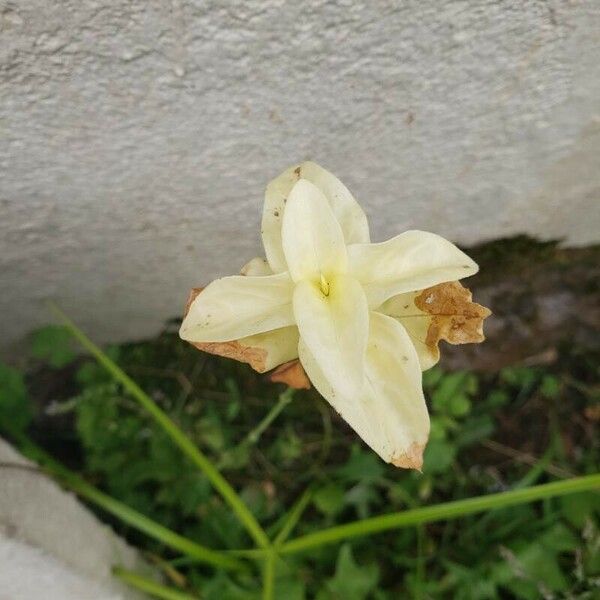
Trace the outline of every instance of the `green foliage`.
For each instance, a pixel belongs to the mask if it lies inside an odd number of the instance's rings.
[[[488,375],[464,371],[448,373],[437,366],[424,374],[424,386],[431,414],[432,429],[422,474],[397,469],[379,461],[313,391],[299,392],[256,442],[253,433],[277,403],[282,387],[270,384],[243,365],[199,353],[167,333],[150,342],[111,348],[110,357],[119,363],[225,475],[266,529],[277,532],[287,512],[310,483],[315,491],[292,535],[304,535],[356,519],[499,491],[556,478],[556,471],[580,474],[597,471],[600,448],[584,415],[597,401],[597,361],[565,358],[558,365],[550,367],[513,367]],[[546,501],[543,506],[520,506],[423,527],[420,541],[414,529],[400,530],[296,555],[285,555],[275,564],[275,598],[332,600],[393,599],[400,597],[485,599],[555,597],[594,598],[600,573],[599,494],[587,493]],[[90,359],[59,369],[72,359],[58,358],[49,350],[59,345],[60,336],[35,356],[46,359],[50,369],[32,374],[33,380],[64,379],[65,396],[54,398],[73,419],[54,430],[68,442],[75,432],[81,451],[65,457],[72,463],[80,457],[79,472],[115,498],[194,541],[215,549],[237,549],[252,545],[245,530],[207,480],[117,382]],[[169,560],[185,579],[186,592],[210,599],[261,598],[259,574],[215,572],[200,565],[181,560],[159,544],[115,522],[111,524],[138,545]],[[11,369],[0,367],[0,428],[26,429],[34,415],[33,436],[58,419],[43,412],[33,415],[21,374]]]
[[[334,577],[326,581],[324,588],[317,594],[317,600],[366,600],[376,588],[379,578],[378,567],[373,563],[363,566],[359,566],[354,559],[351,548],[348,544],[344,544],[339,550]]]
[[[23,376],[19,371],[4,364],[0,363],[0,430],[21,432],[25,430],[31,421],[33,415],[33,411],[29,399]]]
[[[74,360],[76,355],[73,349],[73,340],[69,331],[63,326],[50,325],[33,332],[31,343],[31,354],[36,358],[42,360],[48,365],[53,368],[60,368],[66,366]]]

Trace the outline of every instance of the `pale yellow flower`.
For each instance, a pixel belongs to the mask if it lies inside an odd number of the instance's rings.
[[[203,349],[247,361],[256,369],[263,372],[298,357],[311,382],[345,420],[382,459],[402,467],[420,468],[429,432],[429,418],[421,385],[421,371],[438,361],[437,342],[433,345],[426,340],[430,318],[426,306],[434,295],[421,299],[425,304],[419,309],[417,298],[428,288],[475,274],[479,267],[453,244],[436,234],[410,230],[382,243],[371,244],[366,216],[346,187],[330,173],[310,161],[287,170],[267,186],[261,232],[267,259],[255,258],[243,268],[242,275],[222,278],[211,283],[192,302],[180,330],[181,337]]]

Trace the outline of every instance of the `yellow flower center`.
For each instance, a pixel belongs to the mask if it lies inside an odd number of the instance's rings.
[[[320,279],[320,289],[324,296],[328,296],[330,292],[330,285],[329,283],[322,273],[321,272]]]

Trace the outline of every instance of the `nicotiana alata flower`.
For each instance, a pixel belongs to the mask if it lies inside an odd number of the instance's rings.
[[[471,293],[456,281],[478,272],[476,263],[449,241],[437,235],[421,231],[407,231],[383,243],[371,243],[366,216],[347,188],[333,175],[311,161],[287,169],[267,186],[262,223],[262,236],[266,258],[255,258],[242,269],[242,274],[218,279],[200,291],[194,290],[179,336],[201,349],[249,363],[261,373],[282,365],[274,378],[302,388],[305,371],[310,381],[357,433],[384,460],[400,467],[420,469],[429,431],[429,417],[422,389],[421,373],[439,360],[438,342],[441,338],[455,344],[483,340],[482,322],[490,311],[471,301]]]

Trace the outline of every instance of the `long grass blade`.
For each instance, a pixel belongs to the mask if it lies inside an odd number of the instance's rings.
[[[263,548],[269,546],[268,537],[254,516],[231,486],[212,463],[185,435],[178,427],[132,379],[96,345],[55,305],[51,305],[53,310],[80,344],[93,355],[96,359],[140,404],[154,419],[196,466],[200,468],[223,498],[229,505],[258,545]]]
[[[266,554],[264,562],[262,593],[262,600],[274,600],[275,576],[275,569],[277,557],[274,551],[271,551]]]
[[[313,490],[309,486],[295,504],[286,515],[280,530],[273,542],[274,546],[279,546],[285,542],[297,524],[313,495]]]
[[[114,575],[129,585],[154,597],[166,600],[199,600],[199,597],[191,595],[173,588],[168,587],[146,578],[136,573],[116,567],[112,570]]]
[[[450,502],[371,518],[323,530],[294,539],[282,545],[278,552],[282,554],[300,552],[312,548],[350,538],[371,535],[383,531],[456,518],[471,514],[535,501],[558,496],[600,488],[600,473],[505,492]]]

